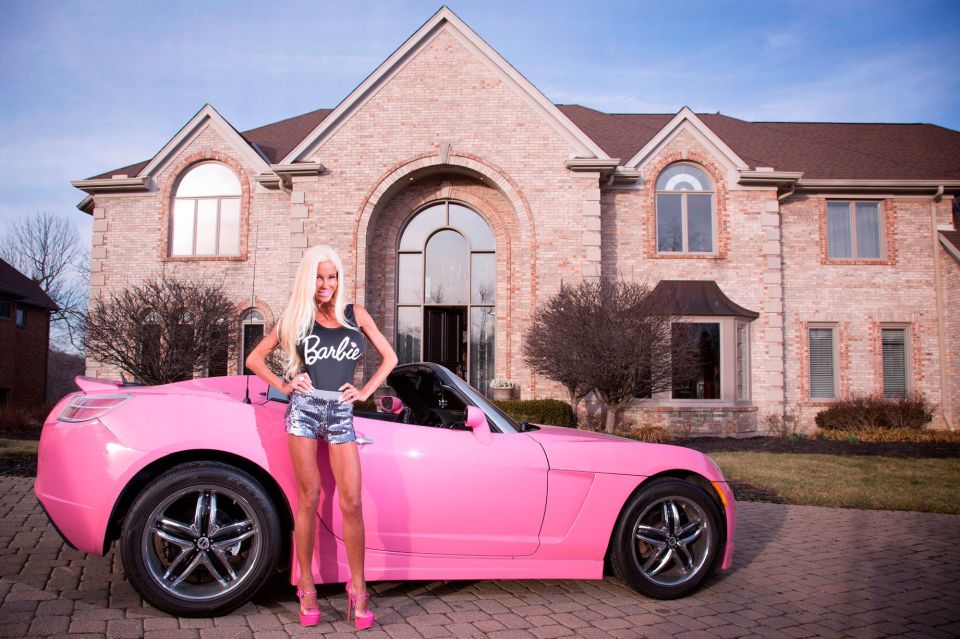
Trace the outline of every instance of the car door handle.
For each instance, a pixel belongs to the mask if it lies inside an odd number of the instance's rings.
[[[355,440],[358,446],[363,446],[372,444],[375,442],[371,439],[366,437],[361,436],[357,436],[356,440]]]

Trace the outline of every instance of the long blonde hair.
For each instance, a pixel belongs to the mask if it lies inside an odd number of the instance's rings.
[[[345,317],[346,301],[342,262],[335,249],[328,245],[316,245],[306,251],[297,269],[289,300],[278,325],[279,342],[286,355],[285,375],[288,379],[299,372],[303,364],[297,350],[297,345],[305,339],[312,331],[315,318],[315,299],[318,264],[327,261],[332,262],[337,272],[337,287],[333,297],[334,312],[337,321],[341,326],[357,330]]]

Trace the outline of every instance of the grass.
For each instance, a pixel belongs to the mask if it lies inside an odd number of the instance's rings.
[[[37,454],[38,446],[39,442],[35,440],[6,439],[0,438],[0,456]]]
[[[960,514],[960,459],[926,459],[828,455],[801,455],[743,452],[723,452],[710,455],[721,467],[728,480],[735,485],[742,482],[778,495],[785,503],[836,507],[916,511]]]

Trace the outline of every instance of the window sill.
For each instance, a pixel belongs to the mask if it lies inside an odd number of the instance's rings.
[[[885,258],[857,259],[859,258],[826,258],[820,261],[822,265],[837,265],[841,266],[860,265],[869,265],[876,266],[893,265],[893,261],[889,259]]]
[[[684,253],[680,252],[676,253],[670,252],[655,252],[652,257],[659,259],[720,259],[723,257],[718,253]]]
[[[247,260],[247,255],[237,255],[235,256],[166,256],[161,258],[162,261],[169,262],[194,262],[217,261],[243,261]]]

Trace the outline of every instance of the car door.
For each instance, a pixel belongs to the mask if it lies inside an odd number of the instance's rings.
[[[515,556],[532,554],[538,547],[538,537],[544,514],[547,489],[547,460],[542,447],[524,433],[492,433],[486,437],[472,431],[392,422],[357,417],[354,424],[358,434],[371,442],[360,447],[363,482],[362,496],[367,548],[392,552],[460,555]],[[338,495],[335,491],[322,499],[319,512],[322,521],[338,538],[343,539],[342,518],[338,507]]]

